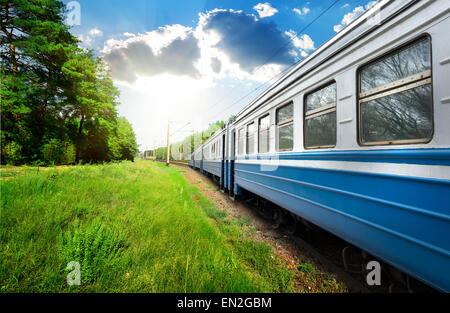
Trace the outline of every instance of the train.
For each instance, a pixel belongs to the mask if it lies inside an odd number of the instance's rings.
[[[382,0],[297,64],[243,109],[190,155],[189,166],[217,178],[221,189],[234,197],[248,191],[279,206],[294,215],[335,235],[408,275],[442,292],[450,292],[450,1],[444,0]]]

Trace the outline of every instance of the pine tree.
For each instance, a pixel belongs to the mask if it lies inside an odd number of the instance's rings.
[[[106,64],[99,58],[95,58],[92,52],[78,47],[78,41],[69,31],[69,27],[64,24],[64,4],[59,0],[0,0],[1,82],[1,155],[2,163],[27,163],[40,160],[47,162],[67,162],[73,159],[70,155],[57,155],[72,153],[76,144],[75,161],[91,161],[100,162],[112,160],[132,159],[137,149],[134,133],[130,125],[126,120],[117,118],[118,90],[113,84]]]
[[[41,148],[50,137],[60,136],[63,132],[63,122],[58,114],[64,104],[65,97],[64,92],[68,82],[61,69],[63,64],[68,60],[68,52],[75,48],[78,41],[69,31],[68,27],[63,23],[64,13],[62,2],[54,0],[1,0],[0,14],[1,22],[0,28],[2,79],[2,156],[6,146],[12,142],[18,143],[26,162],[38,159]]]

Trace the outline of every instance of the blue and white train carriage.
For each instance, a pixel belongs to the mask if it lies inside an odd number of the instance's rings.
[[[223,188],[238,196],[245,189],[277,204],[289,211],[329,231],[440,291],[450,292],[450,40],[450,1],[382,0],[319,48],[240,112],[233,121],[213,136],[203,147],[203,170],[221,178]],[[212,143],[219,141],[218,147],[212,148]]]
[[[203,164],[202,171],[218,178],[219,178],[220,186],[224,188],[225,167],[224,165],[225,161],[225,157],[223,152],[225,151],[225,130],[223,127],[210,137],[203,145]]]

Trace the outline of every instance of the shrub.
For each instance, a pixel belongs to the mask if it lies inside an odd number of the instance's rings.
[[[51,139],[48,143],[43,146],[41,150],[42,157],[42,161],[43,161],[47,164],[56,165],[69,164],[73,164],[75,161],[75,146],[71,143],[62,141],[58,139]]]
[[[67,232],[63,235],[59,235],[59,253],[65,265],[72,261],[76,261],[80,264],[81,272],[81,281],[82,285],[86,285],[96,281],[101,277],[103,273],[114,273],[118,266],[119,257],[124,247],[124,236],[120,233],[109,229],[105,227],[98,221],[94,221],[88,224],[83,224],[78,220],[76,220],[72,230]]]
[[[21,153],[22,149],[21,145],[20,145],[14,141],[8,143],[3,147],[2,148],[2,154],[5,158],[4,162],[9,165],[16,165],[20,163],[22,159]]]

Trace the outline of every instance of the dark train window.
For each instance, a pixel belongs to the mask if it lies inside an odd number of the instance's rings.
[[[304,134],[305,146],[307,148],[325,148],[334,147],[336,143],[336,83],[334,82],[324,87],[305,96],[305,130]]]
[[[247,154],[252,154],[255,152],[254,145],[255,147],[254,141],[256,128],[254,122],[253,122],[247,125],[247,135],[246,150]]]
[[[277,110],[276,116],[277,122],[277,151],[289,151],[293,149],[293,116],[294,118],[293,111],[293,103],[289,103],[291,104],[286,105]]]
[[[238,155],[240,155],[244,154],[244,145],[245,133],[245,129],[243,128],[238,131]]]
[[[258,141],[258,152],[260,153],[264,153],[269,152],[270,146],[270,115],[267,115],[259,119]]]
[[[426,142],[431,139],[433,132],[433,110],[432,87],[431,54],[431,41],[429,37],[425,37],[361,68],[359,72],[359,139],[361,144],[366,145],[400,144]]]

